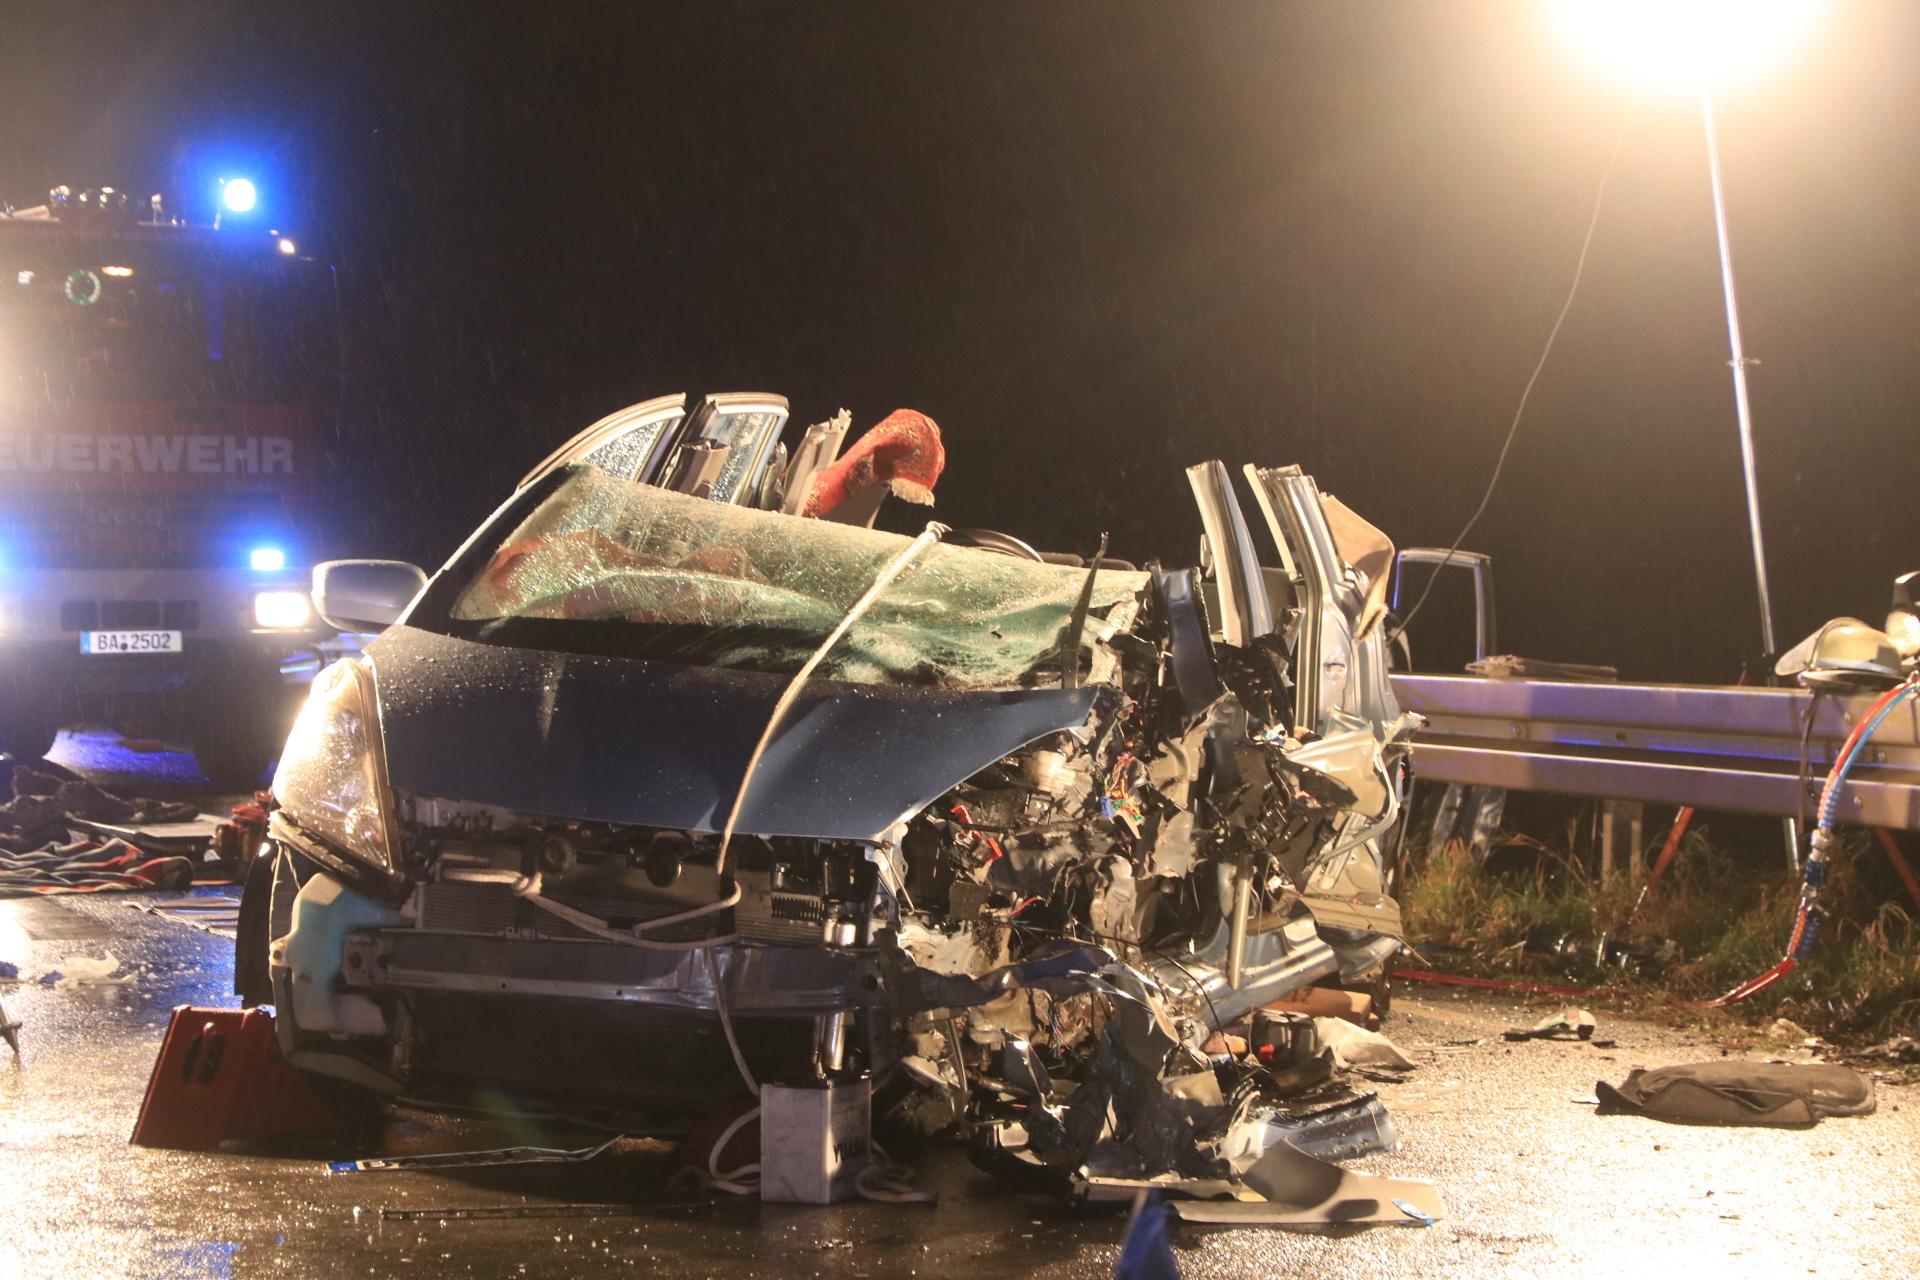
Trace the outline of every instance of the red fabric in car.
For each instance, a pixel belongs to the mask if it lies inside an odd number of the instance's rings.
[[[884,484],[892,494],[921,505],[933,505],[933,489],[944,469],[945,455],[938,424],[925,415],[905,408],[895,410],[863,435],[841,458],[818,474],[802,514],[817,517],[832,511],[853,496]]]

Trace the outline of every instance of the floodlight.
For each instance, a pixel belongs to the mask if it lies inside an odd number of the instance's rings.
[[[1638,87],[1692,93],[1704,86],[1719,88],[1754,77],[1778,65],[1806,39],[1830,6],[1830,0],[1546,0],[1548,12],[1563,37],[1600,71]]]

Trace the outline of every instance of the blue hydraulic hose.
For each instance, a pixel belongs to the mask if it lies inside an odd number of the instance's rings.
[[[1908,682],[1891,700],[1869,719],[1851,748],[1836,764],[1833,783],[1828,787],[1817,825],[1823,829],[1831,829],[1834,824],[1834,815],[1842,785],[1856,760],[1878,728],[1905,700],[1920,691],[1920,687]]]

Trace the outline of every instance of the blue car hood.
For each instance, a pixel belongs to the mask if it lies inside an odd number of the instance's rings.
[[[556,818],[708,831],[722,828],[751,753],[789,677],[659,662],[500,646],[400,626],[370,644],[391,784],[397,790],[479,802]],[[756,771],[738,829],[751,834],[866,840],[993,762],[1042,736],[1086,723],[1106,689],[961,692],[815,681],[802,691]]]

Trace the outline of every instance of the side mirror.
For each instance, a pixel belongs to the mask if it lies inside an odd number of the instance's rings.
[[[347,632],[377,632],[395,623],[427,582],[426,572],[411,563],[388,560],[339,560],[320,563],[313,570],[312,598],[316,610],[328,625]]]

